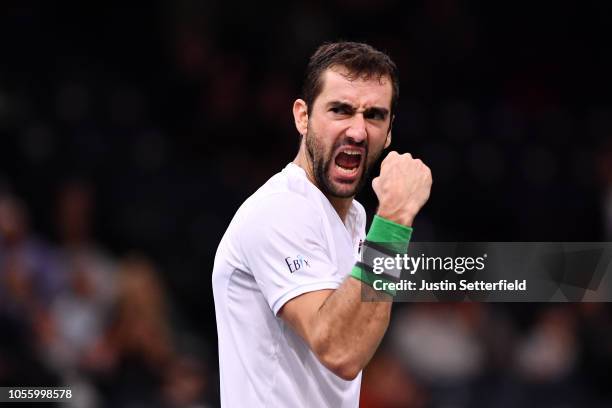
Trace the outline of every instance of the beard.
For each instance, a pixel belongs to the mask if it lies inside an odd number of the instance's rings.
[[[311,162],[314,177],[318,187],[326,196],[338,198],[349,198],[353,197],[361,190],[367,179],[372,166],[382,153],[382,148],[369,157],[369,147],[366,142],[360,143],[353,143],[350,137],[339,138],[330,149],[326,151],[325,147],[321,142],[316,133],[309,128],[305,136],[305,143],[307,152]],[[364,167],[356,185],[351,189],[342,189],[331,179],[330,172],[331,166],[335,165],[334,160],[334,155],[338,148],[345,145],[350,146],[356,146],[364,148],[364,155],[361,166]]]

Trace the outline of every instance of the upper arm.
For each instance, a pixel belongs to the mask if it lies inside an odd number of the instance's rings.
[[[285,303],[278,314],[309,346],[311,350],[314,349],[317,330],[316,324],[319,311],[327,299],[335,290],[317,290],[319,291],[308,292],[294,298]]]
[[[368,362],[384,333],[388,319],[378,318],[373,318],[374,314],[371,308],[376,306],[375,302],[362,303],[359,298],[360,285],[355,279],[347,279],[339,289],[331,290],[322,290],[305,293],[287,302],[279,312],[279,315],[288,326],[303,339],[322,365],[341,378],[347,381],[353,380]],[[366,308],[370,309],[364,314]]]

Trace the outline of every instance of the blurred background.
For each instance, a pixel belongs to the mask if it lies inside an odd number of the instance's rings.
[[[612,90],[610,50],[612,3],[573,1],[540,2],[431,0],[425,1],[306,0],[276,4],[183,0],[112,4],[105,2],[70,3],[25,0],[0,4],[0,385],[71,386],[77,407],[218,407],[218,366],[211,275],[216,246],[239,204],[294,157],[299,142],[290,112],[309,56],[322,42],[341,39],[363,41],[388,52],[400,67],[401,95],[393,132],[393,148],[419,156],[431,167],[435,181],[430,201],[415,222],[416,241],[612,241]],[[361,406],[369,408],[422,407],[611,407],[612,401],[609,373],[612,368],[612,309],[609,304],[397,304],[391,328],[364,376]],[[358,197],[371,214],[377,206],[373,192],[365,191]]]

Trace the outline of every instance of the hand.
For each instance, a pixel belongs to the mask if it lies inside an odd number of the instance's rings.
[[[431,170],[419,159],[414,159],[408,152],[401,155],[392,150],[381,163],[380,175],[372,180],[372,186],[379,200],[378,215],[394,222],[408,226],[411,226],[416,215],[429,198],[432,182]]]

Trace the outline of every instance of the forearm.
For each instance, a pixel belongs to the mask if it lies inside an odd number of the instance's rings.
[[[407,226],[376,215],[362,248],[362,259],[354,267],[350,275],[338,289],[329,295],[318,309],[314,319],[315,326],[314,349],[322,362],[343,373],[348,377],[356,375],[369,361],[380,343],[389,323],[392,297],[384,291],[374,290],[370,285],[376,280],[398,279],[395,274],[377,276],[372,273],[371,256],[372,246],[379,249],[384,248],[385,253],[406,253],[412,229]]]
[[[348,379],[354,378],[367,364],[377,349],[384,335],[389,323],[392,301],[386,293],[377,291],[349,276],[339,288],[330,295],[319,309],[317,316],[314,350],[323,364],[342,377]]]

